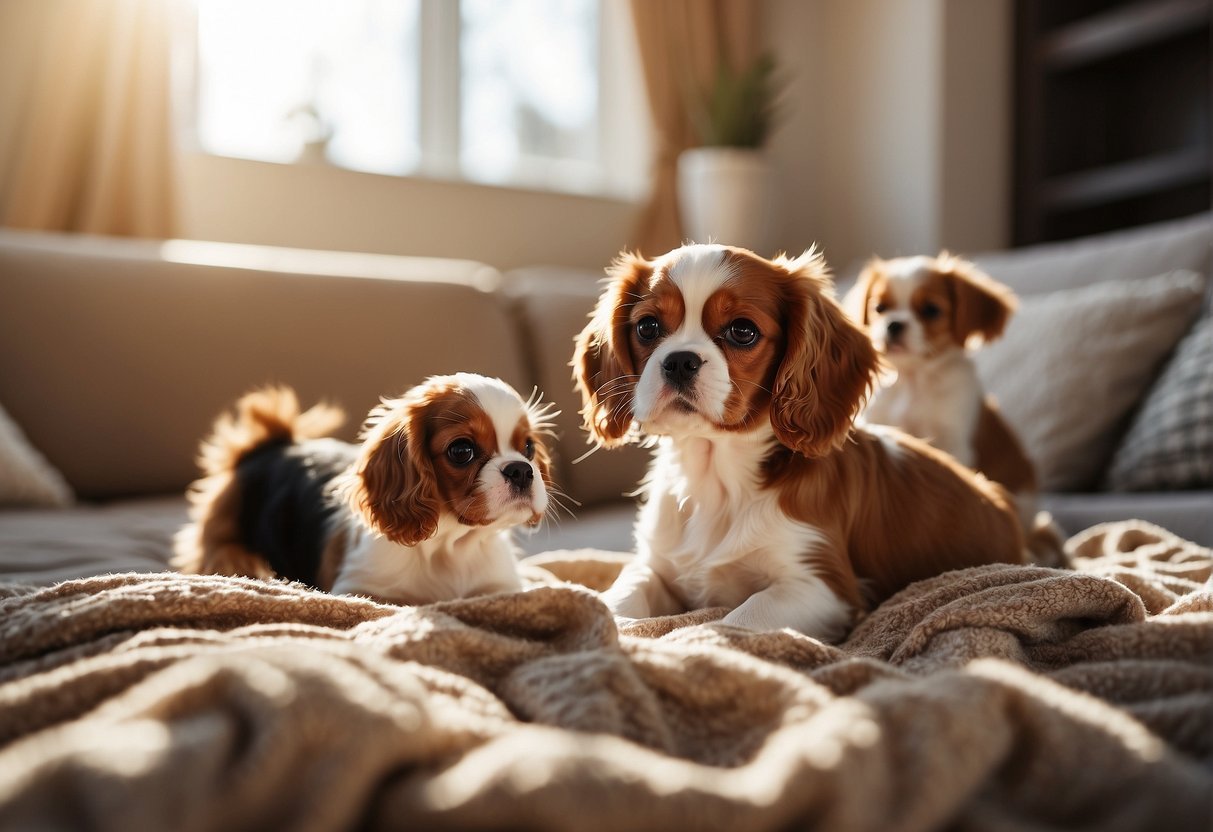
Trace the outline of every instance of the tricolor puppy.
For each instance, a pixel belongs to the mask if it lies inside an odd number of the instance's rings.
[[[713,606],[731,607],[724,622],[762,629],[790,627],[823,639],[839,639],[860,614],[911,582],[954,568],[1022,560],[1021,533],[1004,491],[923,443],[893,430],[866,431],[853,424],[877,371],[878,358],[868,336],[838,307],[822,258],[811,251],[795,259],[766,260],[737,247],[692,245],[650,261],[624,254],[610,269],[609,282],[575,347],[574,374],[582,395],[585,426],[595,442],[608,448],[641,436],[654,438],[656,449],[636,527],[637,553],[604,598],[618,616],[638,618]]]
[[[177,535],[175,566],[186,572],[285,577],[337,593],[362,594],[410,605],[520,589],[511,527],[539,523],[549,506],[549,456],[543,442],[552,413],[533,398],[527,402],[501,380],[470,374],[432,377],[397,399],[386,399],[368,414],[358,446],[327,437],[343,418],[337,409],[320,404],[301,414],[295,393],[283,387],[248,394],[237,402],[236,414],[219,417],[212,435],[202,443],[200,459],[204,476],[191,487],[192,521]]]
[[[990,278],[971,263],[944,253],[937,257],[912,257],[870,261],[846,299],[846,306],[868,330],[876,347],[897,372],[896,380],[877,390],[863,414],[869,422],[894,426],[927,441],[1000,484],[1017,497],[1028,529],[1034,514],[1035,476],[1033,467],[1012,429],[1005,423],[992,399],[985,395],[967,348],[999,338],[1017,305],[1011,290]]]

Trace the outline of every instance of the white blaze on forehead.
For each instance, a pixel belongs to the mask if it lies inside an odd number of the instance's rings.
[[[524,403],[514,389],[500,380],[472,374],[461,373],[454,375],[462,389],[476,399],[492,423],[496,434],[498,446],[497,451],[502,454],[515,452],[509,443],[519,421],[526,413]]]
[[[677,331],[682,334],[704,334],[702,320],[703,311],[709,298],[731,277],[731,271],[725,264],[725,247],[717,245],[694,245],[683,247],[672,254],[668,272],[670,279],[679,288],[684,304],[684,321]]]
[[[914,290],[932,269],[933,258],[922,256],[915,256],[892,259],[884,263],[884,270],[895,306],[899,308],[908,308]]]
[[[638,421],[657,430],[662,426],[649,421],[662,396],[671,392],[663,377],[662,366],[671,353],[686,351],[694,352],[703,362],[696,376],[693,389],[700,413],[713,421],[722,417],[731,386],[727,363],[723,354],[703,325],[703,314],[708,301],[733,275],[734,270],[726,259],[727,248],[717,245],[690,245],[670,253],[657,266],[666,273],[681,295],[684,311],[683,322],[662,340],[645,365],[633,399],[633,410]]]
[[[907,280],[917,277],[931,270],[933,258],[921,255],[910,257],[897,258],[884,262],[884,272],[891,278],[897,278]]]
[[[509,444],[521,418],[529,415],[524,402],[514,389],[500,380],[472,374],[460,373],[455,378],[463,390],[477,401],[492,423],[497,438],[496,459],[485,465],[477,478],[478,486],[487,494],[489,513],[495,522],[508,522],[511,526],[520,522],[529,514],[543,514],[547,509],[549,500],[544,482],[534,463]],[[507,479],[501,475],[506,465],[516,461],[530,465],[535,474],[528,508],[515,503]]]

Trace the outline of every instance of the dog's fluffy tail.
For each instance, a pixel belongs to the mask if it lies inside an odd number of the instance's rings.
[[[235,473],[239,462],[252,451],[271,443],[289,443],[327,436],[343,422],[344,414],[338,407],[322,403],[302,412],[295,391],[285,386],[269,386],[247,394],[238,400],[233,412],[221,414],[210,433],[201,443],[198,460],[203,475],[189,487],[190,521],[175,537],[172,565],[183,572],[268,577],[272,574],[263,559],[248,551],[240,544],[238,522],[240,501],[239,486]]]
[[[293,389],[283,386],[271,386],[247,394],[237,401],[234,413],[226,413],[217,418],[211,434],[200,445],[199,464],[205,477],[233,470],[244,456],[265,444],[275,442],[291,442],[326,436],[344,421],[344,414],[339,408],[323,403],[301,412],[298,399]]]

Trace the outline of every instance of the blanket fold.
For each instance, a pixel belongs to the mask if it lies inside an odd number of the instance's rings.
[[[812,825],[850,829],[1193,829],[1213,812],[1213,553],[1143,523],[1094,528],[1070,541],[1074,570],[996,565],[954,572],[915,584],[873,611],[840,646],[788,632],[755,632],[723,625],[721,609],[617,625],[592,589],[607,586],[623,560],[603,552],[555,553],[527,561],[530,591],[411,608],[330,596],[290,584],[213,576],[109,575],[31,591],[0,590],[0,828],[63,826],[105,829],[255,829],[278,828],[776,829]]]

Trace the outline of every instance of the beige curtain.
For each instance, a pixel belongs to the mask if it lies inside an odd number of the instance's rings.
[[[25,228],[155,237],[171,236],[174,230],[175,172],[170,68],[172,39],[180,6],[173,0],[2,0],[0,15],[0,70],[10,74],[0,85],[0,116],[7,122],[0,134],[0,224]]]
[[[734,67],[745,66],[757,56],[761,0],[631,0],[631,7],[646,87],[656,132],[657,144],[652,193],[635,236],[639,251],[652,256],[681,244],[683,235],[677,204],[676,175],[678,154],[697,143],[687,108],[690,97],[699,94],[713,79],[721,62]]]

